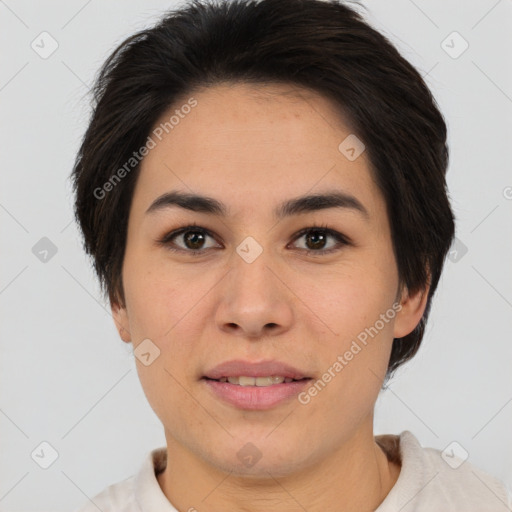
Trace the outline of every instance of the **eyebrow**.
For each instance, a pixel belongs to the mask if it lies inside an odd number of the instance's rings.
[[[285,217],[332,208],[348,209],[359,213],[368,220],[369,216],[368,211],[358,199],[350,194],[338,191],[330,191],[325,193],[301,196],[287,200],[276,207],[273,213],[276,219],[281,219]],[[188,210],[217,216],[226,217],[229,213],[229,208],[223,203],[211,197],[176,191],[171,191],[164,194],[155,199],[146,211],[146,214],[153,213],[170,207],[177,206]]]

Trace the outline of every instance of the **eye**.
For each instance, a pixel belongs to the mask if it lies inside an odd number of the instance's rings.
[[[294,240],[299,240],[300,238],[304,238],[307,245],[314,248],[312,249],[302,249],[309,255],[321,255],[334,252],[338,250],[343,246],[350,245],[349,239],[342,234],[325,226],[318,226],[317,225],[306,228],[299,233]],[[326,242],[329,238],[335,240],[335,243],[328,248],[325,248]]]
[[[159,244],[163,245],[171,251],[180,252],[186,252],[193,255],[198,255],[206,252],[202,245],[207,237],[213,238],[209,231],[194,224],[179,229],[166,234],[162,239],[158,240]],[[174,239],[181,240],[183,245],[175,244]],[[178,248],[173,247],[173,245],[178,245]]]
[[[185,252],[192,255],[196,255],[205,254],[208,249],[212,249],[217,247],[205,247],[204,242],[209,237],[214,239],[213,235],[206,229],[198,226],[194,224],[174,230],[156,242],[164,246],[169,250],[176,252]],[[294,242],[304,237],[307,248],[298,248],[309,255],[319,256],[325,254],[334,252],[351,243],[347,237],[340,233],[325,226],[320,226],[314,225],[302,230],[293,238]],[[335,242],[331,247],[325,248],[330,237]]]

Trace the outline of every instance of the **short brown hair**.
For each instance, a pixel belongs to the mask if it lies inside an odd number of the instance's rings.
[[[122,271],[130,206],[140,164],[124,174],[121,185],[109,187],[108,198],[98,197],[98,192],[144,143],[158,118],[180,98],[197,90],[223,82],[282,83],[308,88],[332,100],[350,123],[351,129],[365,145],[374,178],[385,198],[400,281],[412,293],[431,285],[423,318],[409,335],[394,340],[387,375],[416,354],[422,340],[432,300],[454,233],[454,219],[447,194],[445,176],[448,163],[447,128],[436,102],[418,71],[402,57],[390,41],[370,26],[354,8],[336,0],[234,0],[205,2],[192,0],[185,7],[167,12],[154,27],[137,32],[119,45],[102,65],[93,88],[93,114],[78,153],[72,175],[76,197],[75,214],[83,234],[85,251],[91,255],[103,290],[112,304],[124,305]]]

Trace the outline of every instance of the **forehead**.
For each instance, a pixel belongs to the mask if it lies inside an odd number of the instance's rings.
[[[177,189],[220,198],[234,207],[229,210],[234,213],[242,209],[253,209],[266,203],[333,188],[358,197],[370,209],[378,207],[379,193],[373,181],[365,152],[352,161],[340,149],[347,137],[354,137],[333,103],[319,94],[297,87],[278,84],[267,85],[223,84],[198,91],[179,100],[161,116],[152,131],[159,128],[160,138],[151,135],[156,143],[142,162],[134,200],[146,209],[154,199],[166,191]],[[183,106],[195,104],[192,108]],[[172,115],[173,123],[168,123]]]

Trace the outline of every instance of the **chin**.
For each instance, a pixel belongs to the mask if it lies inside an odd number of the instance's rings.
[[[285,477],[295,473],[301,468],[312,464],[317,457],[312,453],[304,451],[307,445],[308,451],[313,448],[311,443],[304,443],[303,436],[298,436],[296,444],[290,444],[290,436],[283,436],[288,438],[288,443],[282,442],[285,440],[276,435],[272,440],[273,433],[269,436],[269,430],[259,436],[254,435],[231,439],[224,446],[219,443],[214,444],[220,449],[215,453],[209,453],[207,458],[209,463],[221,470],[236,476],[267,480],[272,477]]]

